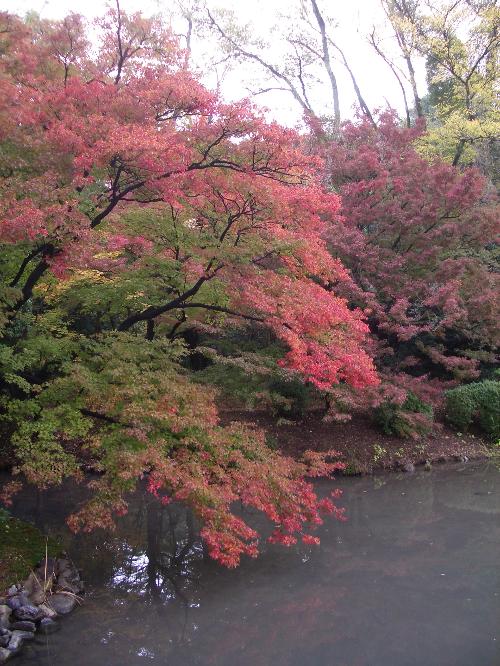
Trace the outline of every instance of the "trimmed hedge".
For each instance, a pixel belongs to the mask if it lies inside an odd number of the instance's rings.
[[[446,417],[449,422],[458,429],[465,431],[474,423],[480,426],[485,433],[493,438],[500,438],[500,382],[489,380],[467,384],[451,390],[446,393]]]

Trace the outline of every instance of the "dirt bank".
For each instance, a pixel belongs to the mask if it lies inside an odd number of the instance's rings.
[[[359,415],[345,423],[328,423],[323,421],[321,412],[310,412],[300,421],[284,421],[260,411],[221,410],[221,418],[223,423],[234,421],[253,423],[266,431],[270,443],[287,455],[298,456],[307,449],[323,451],[333,448],[339,452],[341,458],[347,465],[346,474],[369,474],[378,468],[411,470],[411,465],[470,459],[486,458],[492,451],[478,435],[457,433],[442,425],[437,424],[433,432],[415,439],[406,439],[385,435],[365,417]]]

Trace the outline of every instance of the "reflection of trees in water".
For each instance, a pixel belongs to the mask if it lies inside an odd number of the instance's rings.
[[[172,649],[189,644],[196,625],[188,611],[199,606],[198,587],[205,555],[195,518],[183,505],[163,505],[145,490],[139,490],[130,497],[129,513],[118,521],[117,529],[113,532],[100,530],[90,533],[71,534],[65,526],[68,504],[78,505],[86,496],[85,486],[68,483],[58,488],[43,492],[28,487],[16,498],[13,514],[34,521],[45,533],[62,536],[62,543],[82,572],[87,591],[86,601],[77,612],[79,632],[87,636],[89,645],[109,645],[109,650],[106,663],[112,665],[128,663],[131,655],[167,658]],[[57,637],[68,650],[73,648],[65,644],[65,631]],[[89,659],[93,651],[89,648]]]
[[[176,599],[188,605],[186,593],[198,579],[196,564],[203,559],[203,546],[196,527],[192,513],[183,506],[173,505],[162,506],[159,502],[150,496],[143,495],[133,507],[120,526],[119,535],[122,545],[120,556],[113,567],[114,571],[108,582],[111,587],[127,593],[135,593],[153,600],[165,602]]]
[[[112,573],[107,582],[107,586],[112,587],[113,594],[138,595],[141,605],[148,601],[156,606],[155,613],[165,613],[164,631],[172,638],[172,643],[183,644],[186,639],[189,609],[197,604],[194,600],[194,589],[200,576],[196,566],[204,557],[203,548],[192,513],[184,507],[175,505],[162,506],[159,502],[150,496],[145,495],[134,506],[128,516],[120,527],[120,534],[122,546],[120,559],[116,561]],[[166,613],[165,604],[174,603],[175,609],[172,613]]]
[[[199,605],[197,590],[201,573],[200,566],[204,558],[204,551],[195,520],[191,512],[179,505],[164,506],[148,493],[135,493],[129,507],[129,513],[119,521],[116,533],[103,535],[91,534],[76,536],[74,551],[78,549],[77,541],[81,543],[80,563],[93,589],[97,591],[89,612],[89,624],[97,642],[106,644],[127,663],[127,653],[154,658],[166,659],[172,649],[189,643],[193,622],[189,622],[189,610]],[[81,610],[85,613],[85,604]]]
[[[68,549],[83,572],[85,578],[92,588],[111,587],[122,592],[140,595],[144,602],[147,598],[164,602],[173,599],[185,599],[186,592],[198,578],[195,565],[204,558],[204,549],[193,514],[183,506],[175,504],[164,506],[146,490],[139,490],[130,497],[129,513],[118,521],[117,531],[113,532],[96,531],[91,533],[70,534],[65,526],[68,504],[77,505],[85,499],[87,492],[84,484],[68,483],[45,492],[29,486],[17,496],[13,509],[14,514],[34,522],[45,533],[56,536],[61,535],[63,547]]]

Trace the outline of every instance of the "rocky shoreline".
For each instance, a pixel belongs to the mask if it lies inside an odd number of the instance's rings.
[[[5,596],[0,596],[0,664],[5,663],[20,652],[24,643],[35,639],[37,635],[46,636],[55,632],[60,628],[57,618],[70,614],[81,600],[84,588],[80,573],[68,557],[64,555],[57,558],[45,558],[30,574],[23,584],[10,586]]]

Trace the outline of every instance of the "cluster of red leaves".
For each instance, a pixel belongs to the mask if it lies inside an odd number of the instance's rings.
[[[113,529],[114,517],[126,511],[125,492],[132,487],[138,475],[144,475],[148,490],[164,504],[176,501],[187,503],[202,521],[202,534],[212,558],[227,566],[237,566],[242,555],[257,556],[259,540],[258,532],[246,522],[245,514],[238,516],[233,513],[236,502],[263,513],[276,526],[268,541],[291,545],[301,537],[306,544],[320,543],[311,530],[322,523],[322,515],[329,514],[342,520],[344,512],[331,501],[341,495],[338,491],[332,493],[332,498],[318,498],[307,477],[327,476],[344,467],[335,451],[319,452],[307,451],[300,462],[282,455],[267,446],[264,433],[256,428],[237,423],[224,427],[219,426],[212,392],[190,383],[186,377],[171,368],[163,367],[153,376],[145,377],[125,375],[122,380],[104,388],[101,382],[97,393],[89,392],[87,373],[74,376],[75,389],[93,411],[100,413],[107,409],[128,425],[123,434],[136,442],[130,450],[123,443],[111,447],[104,427],[94,435],[93,448],[101,453],[101,465],[106,474],[91,483],[94,494],[91,500],[69,519],[71,529],[91,530],[97,527]],[[111,349],[100,372],[116,375],[116,368],[125,369]]]

